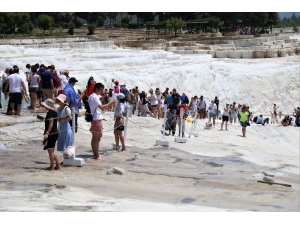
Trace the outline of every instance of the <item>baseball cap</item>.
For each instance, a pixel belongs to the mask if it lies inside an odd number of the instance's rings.
[[[119,81],[117,80],[114,81],[115,84],[119,84]]]
[[[69,81],[74,82],[78,82],[78,81],[75,77],[71,77],[69,80]]]
[[[124,99],[125,97],[126,96],[122,93],[120,93],[115,96],[118,97],[120,99]]]

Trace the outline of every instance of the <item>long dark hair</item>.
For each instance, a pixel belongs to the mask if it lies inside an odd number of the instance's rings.
[[[87,83],[87,87],[90,87],[91,85],[93,81],[94,83],[94,78],[92,77],[90,77]],[[93,79],[92,81],[90,80]]]

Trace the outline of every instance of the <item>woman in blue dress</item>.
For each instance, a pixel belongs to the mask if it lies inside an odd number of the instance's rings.
[[[66,100],[66,95],[62,94],[60,94],[56,99],[56,103],[57,105],[58,103],[59,107],[57,110],[59,126],[58,124],[58,130],[59,134],[57,142],[57,151],[65,151],[68,146],[72,146],[73,136],[71,127],[69,123],[70,120],[72,120],[71,110],[70,109],[67,105]]]

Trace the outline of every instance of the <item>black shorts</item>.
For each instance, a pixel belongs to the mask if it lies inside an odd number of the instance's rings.
[[[2,86],[2,92],[5,93],[4,90],[5,86],[7,82],[4,82]],[[9,92],[9,85],[6,91],[7,92]]]
[[[229,116],[224,116],[223,114],[222,119],[222,121],[227,121],[228,123]]]
[[[119,131],[124,131],[124,125],[120,125],[115,129]]]
[[[22,98],[22,93],[9,93],[10,101],[12,103],[18,104],[22,104],[22,100],[23,96]]]
[[[36,94],[37,94],[37,98],[42,98],[42,91],[37,91]]]
[[[44,146],[44,150],[47,150],[49,148],[55,148],[56,143],[58,138],[58,135],[53,135],[52,137],[50,134],[47,140],[47,144]]]

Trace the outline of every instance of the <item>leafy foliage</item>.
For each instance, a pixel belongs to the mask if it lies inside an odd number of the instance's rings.
[[[292,18],[288,18],[284,17],[279,23],[279,27],[293,27],[300,26],[300,15],[298,16],[295,14],[294,14],[290,17]]]
[[[15,33],[16,27],[21,27],[25,24],[30,22],[30,15],[29,13],[21,12],[4,12],[0,13],[0,22],[5,23],[6,25],[5,31],[6,29],[8,32],[9,33]],[[5,26],[2,26],[2,30],[4,27]]]
[[[70,35],[74,35],[74,31],[75,25],[73,22],[71,22],[67,25],[69,26],[68,32]]]
[[[95,26],[96,25],[90,24],[87,26],[89,33],[88,31],[88,35],[93,35],[94,34]]]
[[[185,22],[181,19],[175,18],[177,17],[172,17],[172,18],[167,20],[166,23],[166,27],[171,30],[171,33],[173,29],[175,33],[175,37],[177,35],[177,31],[183,27],[185,26]]]
[[[73,22],[75,27],[78,28],[79,28],[84,25],[77,19],[76,18]]]
[[[101,27],[104,25],[104,20],[102,16],[99,16],[97,20],[97,24],[100,28]]]
[[[45,31],[50,29],[51,27],[54,23],[54,19],[51,17],[45,14],[40,14],[42,15],[39,15],[36,21],[36,25],[40,28],[44,30],[44,35],[45,33]]]

